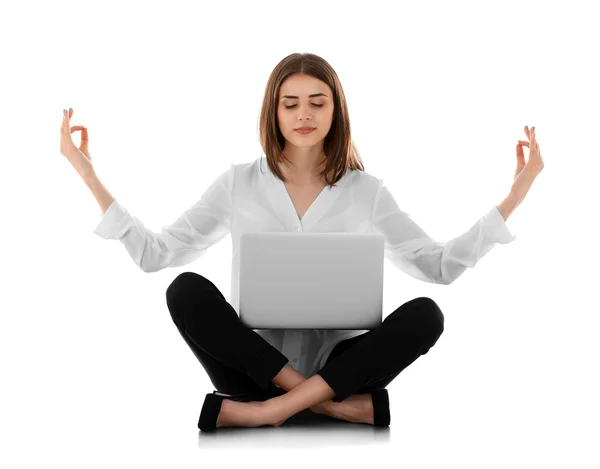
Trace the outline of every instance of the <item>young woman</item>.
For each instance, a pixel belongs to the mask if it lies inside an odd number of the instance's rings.
[[[521,202],[543,166],[534,130],[524,129],[529,141],[518,141],[515,178],[509,196],[483,216],[465,233],[445,243],[434,241],[398,205],[382,180],[366,173],[351,138],[350,121],[344,93],[336,73],[324,59],[312,54],[291,54],[276,66],[267,83],[260,118],[260,139],[265,156],[249,163],[233,164],[214,181],[197,202],[160,233],[150,231],[111,196],[94,172],[88,148],[88,135],[85,126],[70,126],[72,110],[64,111],[61,133],[61,150],[90,188],[104,213],[94,233],[105,239],[119,239],[135,263],[146,273],[186,265],[202,256],[209,247],[231,233],[233,249],[230,304],[212,281],[192,271],[179,274],[166,290],[166,303],[178,331],[203,366],[218,391],[206,395],[198,426],[204,431],[226,426],[247,426],[278,425],[304,409],[345,420],[380,426],[389,426],[390,414],[386,386],[404,369],[433,346],[444,330],[444,317],[438,305],[428,297],[414,298],[395,309],[375,330],[251,330],[240,322],[238,312],[239,235],[245,231],[380,232],[385,236],[386,258],[410,276],[430,283],[449,284],[489,252],[496,243],[505,244],[515,240],[504,221]],[[82,130],[81,147],[74,146],[71,133]],[[525,164],[522,146],[530,148],[529,161]]]

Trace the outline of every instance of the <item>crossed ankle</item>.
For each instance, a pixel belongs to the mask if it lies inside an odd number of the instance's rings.
[[[365,415],[368,408],[368,401],[370,398],[370,394],[354,394],[340,402],[330,401],[332,403],[326,407],[330,413],[329,415],[336,418],[353,421],[361,420]]]

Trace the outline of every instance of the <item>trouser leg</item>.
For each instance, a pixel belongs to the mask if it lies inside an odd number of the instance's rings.
[[[317,372],[336,393],[333,401],[340,402],[353,394],[359,394],[368,390],[381,389],[391,382],[400,372],[429,350],[437,341],[444,329],[444,316],[436,303],[428,297],[419,297],[405,303],[385,318],[377,328],[356,337],[343,341],[336,345],[323,368]]]
[[[168,308],[180,334],[203,366],[217,390],[230,394],[241,392],[255,391],[257,387],[262,390],[269,390],[277,388],[271,381],[288,362],[287,358],[259,335],[241,322],[235,310],[211,281],[200,275],[192,272],[185,272],[176,277],[168,288],[166,295]]]

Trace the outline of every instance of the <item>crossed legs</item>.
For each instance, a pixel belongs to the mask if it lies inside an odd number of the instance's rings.
[[[222,407],[224,414],[244,413],[252,422],[270,425],[279,424],[301,411],[327,401],[332,401],[334,407],[346,400],[346,411],[350,402],[360,400],[357,396],[386,386],[371,387],[387,379],[386,384],[421,355],[425,354],[435,343],[443,331],[444,318],[438,305],[430,298],[420,297],[403,304],[387,317],[377,328],[339,344],[336,349],[347,341],[348,347],[341,353],[329,359],[323,368],[282,395],[252,405],[225,399]],[[172,317],[184,339],[205,368],[217,389],[228,390],[232,393],[277,387],[272,382],[288,360],[262,338],[241,323],[237,314],[212,282],[198,274],[187,272],[178,276],[167,291],[167,303]],[[240,344],[249,353],[239,354]],[[223,376],[227,377],[220,386]]]

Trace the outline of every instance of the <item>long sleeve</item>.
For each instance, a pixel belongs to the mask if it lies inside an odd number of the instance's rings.
[[[212,183],[195,204],[185,211],[172,224],[162,227],[161,233],[155,233],[145,227],[140,219],[130,214],[116,199],[109,207],[93,232],[102,238],[120,240],[136,265],[146,272],[154,272],[169,267],[176,267],[188,264],[202,256],[206,250],[230,233],[231,227],[232,193],[235,167],[233,163],[228,170],[224,172]]]
[[[498,243],[505,244],[517,239],[510,233],[503,217],[495,206],[485,215],[480,218],[469,230],[457,237],[445,242],[435,241],[404,212],[398,206],[394,198],[380,179],[373,214],[373,228],[384,235],[384,256],[405,273],[419,280],[431,283],[448,285],[458,278],[468,267],[472,267]]]

